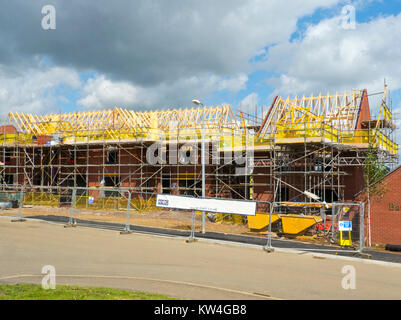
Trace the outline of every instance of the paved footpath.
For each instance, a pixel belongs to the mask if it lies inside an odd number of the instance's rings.
[[[41,270],[44,265],[53,265],[56,269],[56,279],[58,284],[73,284],[110,287],[157,293],[189,299],[395,299],[401,299],[401,265],[373,263],[366,260],[327,256],[323,257],[314,254],[273,252],[269,254],[256,247],[222,244],[200,241],[193,243],[186,243],[184,239],[140,234],[121,235],[115,231],[81,227],[75,228],[65,228],[61,225],[40,221],[28,221],[21,223],[12,223],[6,218],[0,218],[0,283],[17,283],[26,282],[41,283]],[[356,271],[356,290],[344,290],[341,285],[343,278],[342,267],[352,265]]]

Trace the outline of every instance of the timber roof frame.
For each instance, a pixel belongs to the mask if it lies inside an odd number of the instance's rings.
[[[67,132],[87,132],[102,131],[131,130],[145,132],[151,129],[167,130],[168,129],[198,129],[203,127],[208,128],[224,128],[239,129],[239,126],[229,105],[214,107],[199,107],[180,109],[173,109],[143,112],[138,112],[131,110],[116,107],[112,109],[87,112],[62,113],[43,115],[44,116],[14,112],[9,112],[4,122],[12,124],[16,127],[18,131],[38,135],[61,134]]]

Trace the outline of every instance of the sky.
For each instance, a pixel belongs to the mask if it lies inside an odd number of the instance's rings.
[[[114,0],[80,1],[42,0],[0,0],[0,115],[3,119],[10,110],[38,114],[95,110],[111,108],[115,106],[138,110],[190,107],[192,99],[199,99],[206,105],[230,104],[233,109],[253,113],[256,105],[269,107],[275,95],[288,96],[349,92],[353,89],[368,89],[369,93],[382,92],[385,80],[391,92],[394,113],[401,112],[401,0],[360,0],[350,1],[328,0],[247,0],[201,0]],[[49,23],[48,11],[42,12],[42,7],[52,5],[55,9],[55,28],[47,29],[42,26],[44,20]],[[371,96],[371,106],[373,113],[377,111],[381,96]],[[355,24],[350,17],[350,7],[355,9]]]

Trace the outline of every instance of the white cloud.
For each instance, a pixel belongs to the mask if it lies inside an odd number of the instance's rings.
[[[245,97],[240,103],[240,110],[250,114],[253,114],[257,106],[259,99],[259,98],[258,94],[254,92]]]
[[[337,91],[368,88],[369,93],[383,91],[383,79],[386,78],[392,90],[401,89],[401,70],[400,66],[401,54],[401,13],[397,16],[380,17],[367,23],[356,24],[356,30],[344,30],[341,26],[341,18],[337,17],[325,20],[315,25],[310,26],[306,31],[304,37],[300,40],[280,44],[272,48],[269,53],[271,58],[268,63],[268,68],[282,74],[278,77],[268,80],[280,95],[286,95],[305,94],[332,91]]]
[[[83,96],[78,102],[78,104],[90,109],[97,108],[110,108],[116,106],[130,108],[160,108],[186,106],[190,105],[193,98],[201,99],[216,89],[221,90],[228,90],[231,92],[236,92],[245,88],[248,77],[241,73],[232,77],[218,77],[214,75],[205,75],[197,77],[193,76],[180,79],[174,82],[168,83],[162,83],[156,86],[148,87],[134,85],[129,82],[119,81],[113,81],[109,79],[104,75],[100,75],[92,79],[89,79],[81,91]]]
[[[136,102],[138,94],[138,89],[134,87],[134,86],[127,82],[113,82],[106,79],[103,75],[96,78],[88,80],[82,91],[85,97],[79,100],[78,103],[79,104],[89,108],[96,108],[113,107],[117,104],[121,106],[129,105]]]
[[[3,117],[10,111],[17,112],[25,112],[38,114],[43,113],[58,112],[58,97],[57,88],[60,86],[66,86],[72,89],[78,88],[81,85],[78,73],[71,69],[58,67],[46,68],[32,68],[17,72],[11,71],[0,65],[0,116]]]
[[[219,81],[217,89],[220,90],[224,90],[226,89],[230,91],[235,93],[241,90],[246,88],[246,82],[248,81],[248,77],[245,73],[241,73],[234,77],[232,77],[226,78]]]

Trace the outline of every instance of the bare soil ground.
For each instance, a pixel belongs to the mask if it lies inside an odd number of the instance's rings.
[[[192,213],[183,211],[173,210],[160,210],[156,210],[139,213],[132,211],[130,217],[130,224],[135,225],[174,229],[183,230],[190,230],[192,222]],[[126,212],[118,211],[84,210],[76,210],[75,218],[79,219],[106,222],[122,223],[125,224],[126,220]],[[266,232],[251,232],[246,225],[238,225],[230,224],[225,222],[221,223],[212,223],[206,218],[206,231],[234,234],[259,235],[266,235]],[[70,216],[70,211],[66,208],[55,208],[34,206],[24,207],[22,211],[22,216],[50,215]],[[0,215],[14,216],[18,216],[18,209],[12,209],[8,210],[0,211]],[[201,216],[196,214],[196,231],[201,230]]]

